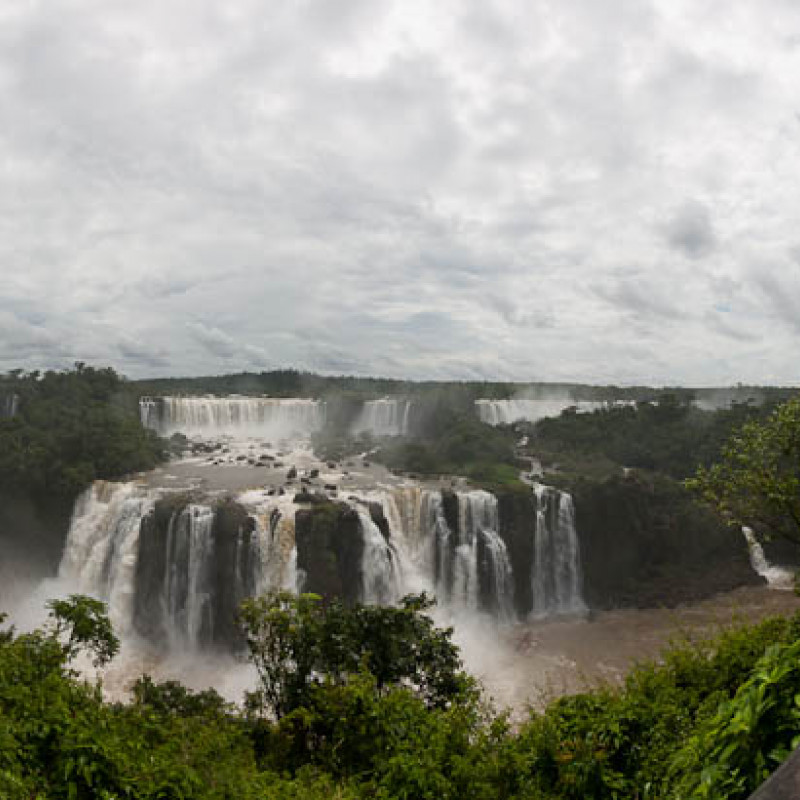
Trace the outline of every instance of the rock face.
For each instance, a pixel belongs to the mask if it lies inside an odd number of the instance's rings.
[[[339,597],[350,604],[359,601],[363,577],[361,568],[363,551],[363,537],[358,512],[348,504],[336,502],[324,502],[297,511],[295,517],[295,535],[298,573],[305,575],[301,590],[319,594],[325,597]]]
[[[522,487],[497,492],[498,503],[499,533],[506,544],[513,569],[514,581],[514,606],[518,616],[524,619],[533,607],[531,575],[533,571],[534,543],[533,529],[535,516],[535,500],[532,491],[527,487]]]
[[[676,604],[701,598],[744,585],[757,585],[764,582],[751,568],[745,541],[738,531],[725,526],[710,512],[698,506],[680,485],[667,479],[654,479],[632,472],[628,477],[621,477],[599,482],[584,482],[572,487],[580,549],[583,597],[587,607],[597,609],[623,606],[644,607]],[[519,617],[525,618],[533,605],[531,576],[534,568],[534,523],[537,502],[530,490],[516,487],[498,490],[499,532],[507,546],[514,573],[514,606]]]
[[[584,578],[584,596],[589,607],[672,605],[701,598],[743,585],[764,583],[751,568],[745,541],[738,530],[724,525],[709,511],[697,505],[683,487],[671,480],[632,473],[600,482],[584,482],[575,487],[574,496]]]

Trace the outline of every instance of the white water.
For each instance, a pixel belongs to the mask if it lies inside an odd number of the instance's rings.
[[[369,511],[363,508],[358,508],[363,537],[362,570],[362,587],[361,596],[364,603],[389,605],[397,602],[403,594],[401,570],[398,558],[392,546],[386,540],[378,527],[372,519]]]
[[[378,596],[398,598],[409,593],[427,592],[436,596],[440,604],[452,611],[486,612],[503,623],[515,620],[513,574],[506,546],[498,534],[497,499],[487,491],[456,492],[458,507],[458,530],[452,531],[446,520],[441,491],[416,488],[404,488],[396,490],[362,493],[359,499],[380,503],[392,534],[388,545],[367,512],[359,509],[365,540],[365,551],[362,564],[365,586],[364,599],[368,602],[384,602]],[[390,590],[375,588],[390,586]]]
[[[542,484],[534,484],[534,492],[536,499],[536,513],[534,527],[534,559],[532,568],[531,585],[533,602],[531,615],[535,618],[556,614],[582,613],[587,609],[582,598],[582,581],[578,539],[576,530],[573,500],[569,494]]]
[[[352,428],[355,434],[367,432],[375,436],[406,436],[409,432],[409,419],[412,401],[401,398],[388,396],[377,400],[366,401],[360,414]]]
[[[119,484],[97,481],[77,500],[58,575],[78,592],[88,594],[108,603],[110,617],[117,631],[124,634],[129,630],[132,621],[135,592],[135,576],[139,542],[139,529],[142,517],[152,509],[159,494],[132,483]]]
[[[169,522],[167,534],[165,572],[163,581],[162,608],[162,618],[168,634],[170,644],[173,648],[186,645],[193,649],[198,649],[202,629],[213,630],[213,597],[211,579],[213,568],[213,534],[214,510],[207,506],[190,504],[173,515]]]
[[[305,398],[286,398],[252,397],[233,395],[223,397],[209,396],[140,398],[140,413],[142,424],[164,435],[180,432],[188,435],[229,433],[281,438],[296,436],[306,436],[320,429],[325,424],[326,408],[324,402]]]
[[[742,530],[748,546],[751,565],[754,571],[766,580],[769,586],[777,589],[790,590],[794,589],[794,571],[785,567],[770,565],[766,557],[762,546],[758,541],[752,528],[743,525]]]

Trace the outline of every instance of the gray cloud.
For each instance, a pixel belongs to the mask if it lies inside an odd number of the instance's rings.
[[[0,265],[0,368],[65,366],[77,358],[112,364],[130,376],[198,373],[295,365],[308,369],[415,377],[677,382],[798,381],[796,222],[800,201],[795,82],[800,66],[800,7],[789,0],[676,2],[571,0],[555,8],[544,0],[491,0],[478,4],[416,0],[255,3],[56,0],[48,5],[11,3],[0,13]]]
[[[663,228],[669,246],[690,258],[696,259],[706,255],[716,247],[716,238],[708,209],[701,203],[694,201],[687,201],[677,210]]]

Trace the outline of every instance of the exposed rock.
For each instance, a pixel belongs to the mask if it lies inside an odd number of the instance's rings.
[[[348,505],[327,500],[310,507],[296,511],[295,524],[298,568],[306,574],[306,580],[303,589],[329,597],[337,596],[350,603],[358,602],[362,583],[361,564],[363,544],[360,520],[357,511]]]
[[[329,499],[324,494],[317,492],[310,492],[305,487],[295,494],[294,501],[296,504],[307,503],[316,504],[329,502]]]
[[[292,480],[296,478],[297,478],[297,468],[293,466],[287,471],[287,472],[286,476],[287,480]]]

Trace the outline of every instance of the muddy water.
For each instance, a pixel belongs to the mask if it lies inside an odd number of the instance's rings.
[[[556,620],[520,625],[499,634],[496,648],[487,646],[487,642],[468,635],[463,642],[468,665],[501,707],[512,707],[518,715],[529,704],[539,709],[555,697],[584,690],[605,682],[617,685],[637,661],[655,658],[670,641],[685,639],[696,640],[711,637],[724,628],[735,624],[752,623],[776,614],[790,615],[800,610],[800,599],[791,592],[774,590],[766,587],[745,587],[698,602],[671,609],[624,609],[595,613],[590,620]]]

